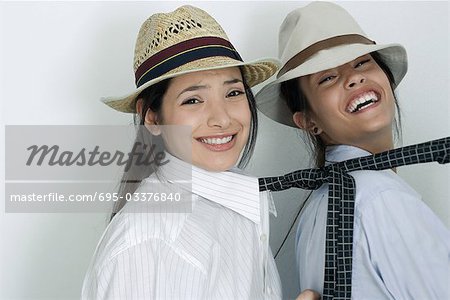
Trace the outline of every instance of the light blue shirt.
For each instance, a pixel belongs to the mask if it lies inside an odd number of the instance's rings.
[[[450,251],[450,232],[435,214],[423,203],[419,194],[390,169],[382,171],[356,171],[351,173],[356,182],[355,215],[354,226],[352,283],[352,299],[449,299]],[[328,185],[326,184],[313,193],[300,218],[296,238],[296,255],[300,281],[300,291],[308,288],[323,292],[325,239],[328,195]],[[370,154],[364,150],[351,146],[342,145],[329,147],[325,157],[328,163],[341,161]]]

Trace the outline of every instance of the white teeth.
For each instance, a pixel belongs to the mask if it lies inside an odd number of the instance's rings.
[[[217,138],[202,138],[201,141],[202,142],[207,144],[216,145],[224,144],[229,142],[232,140],[233,136],[227,136],[229,137]]]
[[[370,91],[359,96],[351,101],[347,108],[347,111],[351,113],[358,111],[362,108],[364,107],[364,108],[368,107],[372,105],[376,102],[378,101],[378,97],[376,93],[374,91]],[[358,105],[363,104],[365,103],[365,105],[358,108]],[[370,102],[368,101],[373,100]]]

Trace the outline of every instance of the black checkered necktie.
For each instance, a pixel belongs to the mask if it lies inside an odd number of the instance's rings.
[[[384,170],[406,165],[431,162],[435,161],[441,164],[450,163],[450,137],[387,151],[377,154],[348,160],[315,169],[300,170],[278,177],[259,178],[260,191],[280,191],[294,187],[311,190],[315,190],[325,183],[329,184],[328,206],[326,232],[325,266],[324,287],[322,299],[351,299],[352,252],[355,187],[355,180],[348,172],[360,170]]]

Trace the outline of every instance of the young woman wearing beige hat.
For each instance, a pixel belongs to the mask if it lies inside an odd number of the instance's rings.
[[[244,63],[219,24],[203,10],[190,6],[183,6],[172,12],[154,14],[144,22],[137,37],[134,66],[137,89],[125,97],[107,98],[103,101],[109,106],[121,112],[135,113],[141,127],[135,142],[144,150],[142,135],[149,131],[153,142],[161,139],[166,153],[159,165],[141,168],[137,163],[124,173],[120,194],[124,201],[118,205],[120,209],[113,217],[99,243],[84,281],[82,299],[278,299],[282,297],[279,277],[268,243],[271,199],[268,193],[259,193],[258,179],[242,175],[234,167],[238,162],[245,163],[254,148],[257,126],[256,106],[250,87],[264,81],[276,72],[279,63],[270,59]],[[136,195],[158,195],[158,200],[144,204],[134,202]],[[188,135],[183,135],[183,129],[178,127],[188,126]],[[187,186],[182,180],[191,182]]]
[[[300,128],[306,132],[310,139],[318,167],[391,149],[394,145],[394,133],[397,128],[396,111],[398,104],[394,91],[407,72],[407,58],[405,49],[399,44],[378,45],[367,37],[353,18],[342,8],[336,4],[324,2],[314,2],[289,13],[281,26],[279,41],[282,65],[276,80],[261,90],[256,97],[259,109],[272,119],[288,126]],[[392,170],[380,171],[359,171],[351,173],[356,182],[356,192],[353,225],[352,257],[343,257],[351,266],[351,299],[448,299],[448,279],[450,248],[450,236],[448,230],[434,214],[421,200],[420,196]],[[326,235],[328,195],[329,184],[325,184],[313,192],[301,215],[296,236],[296,251],[301,289],[311,288],[322,293],[327,285],[325,254],[329,239]],[[327,295],[327,300],[334,297]]]

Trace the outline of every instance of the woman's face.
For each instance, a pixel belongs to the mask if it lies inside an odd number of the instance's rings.
[[[306,97],[311,108],[309,127],[318,127],[318,133],[327,145],[340,144],[354,145],[372,152],[379,152],[392,147],[392,130],[395,114],[395,99],[388,79],[384,72],[368,53],[367,54],[339,67],[327,70],[299,78],[300,86]]]
[[[209,171],[226,171],[236,164],[244,147],[248,140],[251,123],[251,115],[248,102],[239,67],[214,70],[201,71],[179,76],[172,79],[164,96],[160,115],[163,120],[157,124],[168,125],[187,125],[192,127],[192,133],[189,139],[192,143],[192,164]],[[167,137],[163,135],[167,149],[176,156],[176,150],[170,147],[175,143],[169,143]]]

